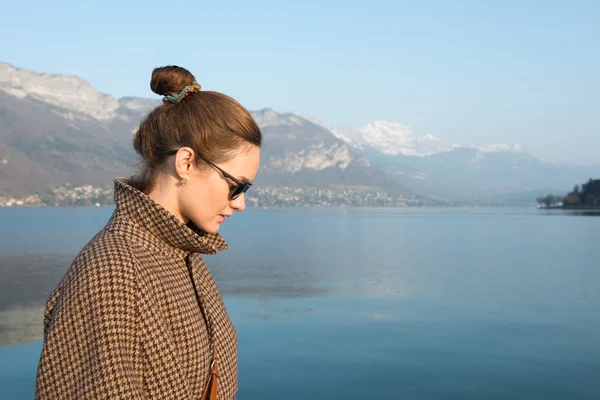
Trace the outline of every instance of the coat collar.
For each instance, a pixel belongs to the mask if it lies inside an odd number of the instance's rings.
[[[116,205],[116,214],[122,216],[161,242],[185,255],[192,253],[215,254],[227,248],[227,244],[219,234],[212,234],[203,231],[190,221],[188,224],[184,224],[168,211],[142,192],[129,185],[127,179],[119,178],[114,181],[114,197]]]

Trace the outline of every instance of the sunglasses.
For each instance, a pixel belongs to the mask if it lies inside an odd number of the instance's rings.
[[[240,196],[240,195],[244,193],[252,186],[252,182],[242,182],[237,179],[213,163],[206,159],[202,157],[197,155],[197,157],[201,159],[211,166],[219,170],[224,177],[234,182],[236,186],[232,185],[229,185],[230,189],[229,196],[229,200],[233,200]],[[173,155],[177,153],[179,149],[175,149],[177,150],[172,150],[165,153],[167,155]]]

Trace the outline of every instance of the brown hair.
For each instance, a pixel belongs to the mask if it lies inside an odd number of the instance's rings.
[[[140,190],[147,193],[152,189],[167,157],[166,153],[184,146],[192,148],[198,156],[216,163],[225,161],[235,154],[243,145],[262,146],[262,137],[260,129],[248,110],[231,97],[217,92],[198,90],[188,92],[179,102],[165,102],[153,110],[141,123],[133,141],[134,148],[143,159],[142,173],[131,178],[131,184]],[[187,86],[196,85],[196,79],[187,69],[177,66],[165,66],[153,70],[150,86],[154,93],[165,96],[179,93]],[[202,162],[198,158],[198,166]]]

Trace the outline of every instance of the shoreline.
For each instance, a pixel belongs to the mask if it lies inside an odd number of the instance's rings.
[[[596,212],[600,212],[600,207],[580,206],[567,207],[561,206],[553,206],[549,207],[539,207],[540,210],[554,210],[575,211],[585,211]]]

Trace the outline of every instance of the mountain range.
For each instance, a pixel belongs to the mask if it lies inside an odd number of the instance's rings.
[[[482,148],[471,146],[443,145],[439,139],[430,135],[417,137],[406,127],[394,122],[374,121],[357,130],[329,129],[295,113],[283,113],[267,108],[251,112],[264,133],[264,144],[256,186],[265,189],[281,189],[324,190],[334,193],[358,192],[387,194],[390,198],[435,199],[485,202],[500,198],[507,199],[529,192],[532,203],[537,194],[551,191],[562,193],[593,176],[600,176],[600,167],[562,166],[538,160],[517,146],[493,145]],[[111,184],[114,177],[132,175],[138,160],[132,148],[133,133],[146,113],[159,104],[159,100],[128,97],[117,99],[110,95],[98,92],[89,82],[74,76],[43,74],[0,62],[0,196],[22,196],[66,184],[106,186]]]
[[[424,156],[447,152],[457,148],[474,148],[483,152],[521,152],[525,150],[519,145],[509,145],[501,143],[484,146],[475,146],[468,144],[455,144],[449,145],[444,143],[438,138],[432,135],[416,136],[408,126],[404,126],[398,123],[381,120],[375,120],[358,129],[346,129],[334,127],[330,130],[334,135],[355,147],[361,149],[372,149],[384,154],[389,155]]]
[[[138,160],[132,148],[133,135],[140,121],[160,101],[129,97],[119,99],[97,92],[85,79],[69,76],[42,74],[1,63],[0,71],[0,195],[23,195],[59,186],[67,182],[73,185],[110,185],[114,176],[127,176],[135,173]],[[265,188],[290,188],[323,189],[339,192],[350,189],[360,191],[386,193],[394,197],[414,197],[411,192],[373,166],[361,152],[336,137],[328,130],[296,115],[276,112],[268,108],[252,113],[261,127],[265,138],[260,171],[255,186]]]
[[[397,123],[385,121],[374,121],[356,130],[333,128],[332,133],[352,146],[363,151],[372,164],[382,169],[388,175],[412,190],[434,198],[458,201],[491,204],[503,204],[532,203],[537,196],[549,193],[565,193],[575,185],[595,176],[600,176],[600,165],[593,166],[565,165],[542,161],[530,155],[522,146],[500,143],[483,146],[476,146],[469,144],[444,144],[436,136],[428,135],[419,137],[413,134],[410,128]]]

